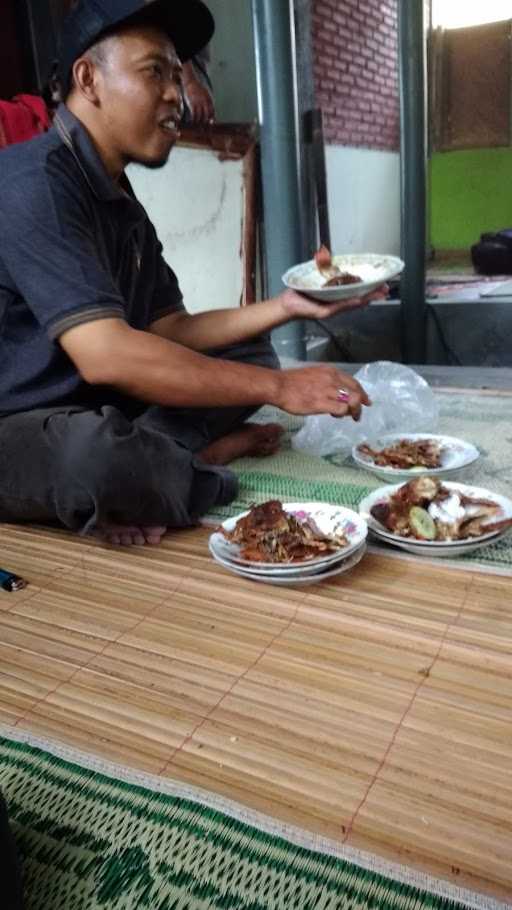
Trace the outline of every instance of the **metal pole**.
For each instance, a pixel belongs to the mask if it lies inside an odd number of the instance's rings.
[[[298,125],[293,4],[293,0],[252,0],[255,39],[260,125],[264,220],[264,237],[268,282],[268,293],[272,296],[284,289],[280,277],[290,267],[302,260],[301,211],[300,199]],[[303,324],[299,321],[284,326],[273,333],[273,341],[278,355],[306,359]]]
[[[402,355],[405,363],[425,364],[426,352],[425,261],[426,257],[426,197],[427,177],[426,154],[426,57],[424,9],[424,0],[399,0],[399,42],[401,122],[402,255],[405,262],[405,268],[401,282],[401,303]]]

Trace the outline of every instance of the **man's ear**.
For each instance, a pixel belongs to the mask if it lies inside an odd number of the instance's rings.
[[[94,104],[99,104],[99,97],[97,89],[97,79],[98,75],[97,68],[92,60],[88,57],[84,56],[75,61],[73,68],[73,83],[76,91],[83,95],[86,99]]]

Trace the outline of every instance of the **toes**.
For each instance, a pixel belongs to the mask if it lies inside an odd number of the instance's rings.
[[[146,542],[150,545],[158,545],[161,541],[162,537],[166,534],[168,528],[160,526],[155,527],[144,527],[142,530]]]
[[[147,544],[156,545],[160,543],[163,536],[168,529],[164,527],[150,527],[142,528],[134,526],[111,526],[97,529],[95,534],[100,537],[107,543],[113,546],[143,546]]]

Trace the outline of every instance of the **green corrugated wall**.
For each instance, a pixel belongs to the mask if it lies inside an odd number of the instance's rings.
[[[491,231],[506,227],[512,227],[512,148],[503,148],[437,153],[432,157],[430,165],[431,189],[430,203],[431,233],[431,244],[436,249],[464,249],[470,247],[483,231]]]

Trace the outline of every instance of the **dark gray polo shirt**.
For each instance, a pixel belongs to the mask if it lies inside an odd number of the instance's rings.
[[[118,402],[115,391],[86,384],[57,341],[65,330],[89,321],[114,317],[123,318],[130,326],[143,330],[164,315],[183,309],[182,297],[175,275],[162,258],[162,248],[146,212],[132,194],[128,183],[115,184],[107,173],[85,129],[63,104],[58,111],[54,126],[45,136],[0,151],[0,415],[58,404],[95,405]]]

